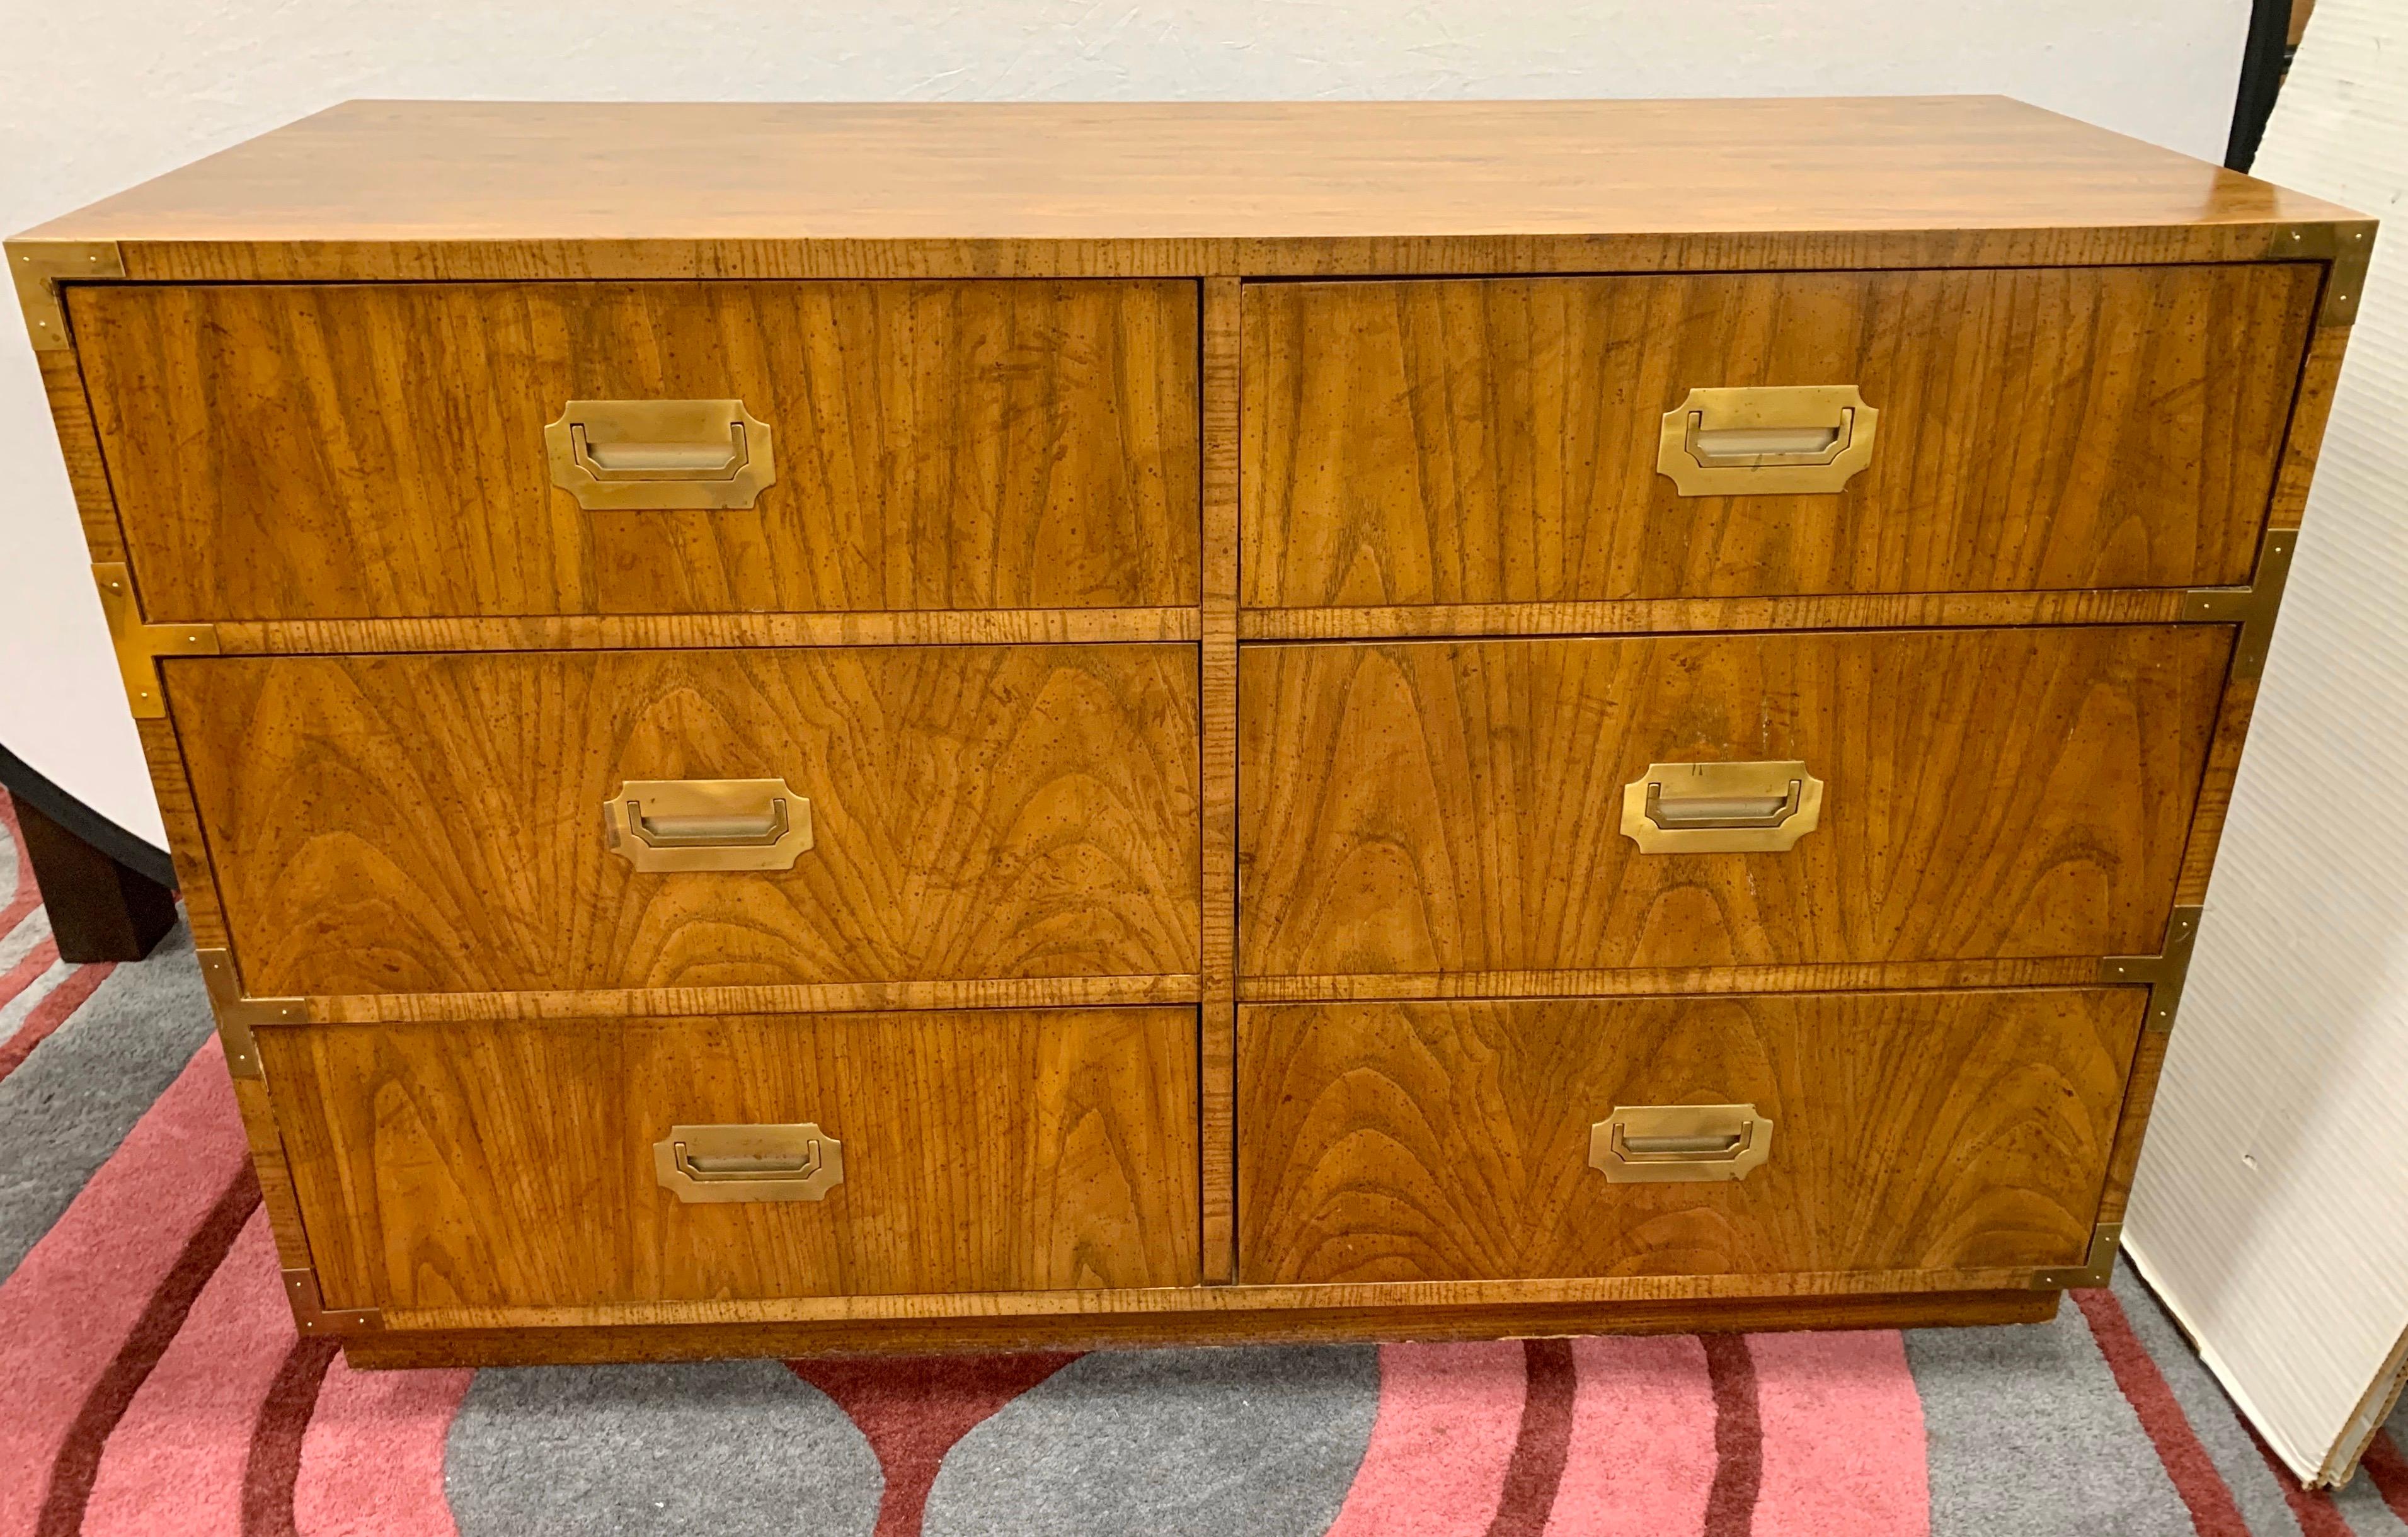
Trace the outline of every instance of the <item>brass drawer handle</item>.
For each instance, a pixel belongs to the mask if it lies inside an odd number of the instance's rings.
[[[644,873],[786,871],[814,845],[810,802],[779,779],[626,781],[603,805],[609,847]]]
[[[1824,786],[1800,761],[1655,763],[1626,788],[1621,831],[1647,853],[1774,852],[1786,850],[1819,823]]]
[[[1612,1183],[1739,1180],[1768,1160],[1774,1124],[1751,1103],[1616,1106],[1607,1119],[1592,1126],[1590,1162]]]
[[[672,1126],[668,1136],[653,1145],[657,1182],[685,1203],[819,1201],[844,1178],[841,1143],[813,1123]]]
[[[1680,496],[1836,493],[1871,461],[1878,411],[1863,402],[1856,385],[1692,389],[1680,406],[1663,417],[1657,470],[1673,480]]]
[[[738,509],[752,507],[761,490],[775,481],[771,427],[752,416],[740,400],[571,401],[544,431],[552,480],[588,509]]]

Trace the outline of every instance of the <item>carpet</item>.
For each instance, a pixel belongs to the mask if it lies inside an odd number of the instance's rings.
[[[736,1362],[357,1373],[324,1342],[296,1338],[187,934],[138,965],[61,963],[0,799],[0,1537],[461,1537],[570,1534],[1197,1537],[1888,1537],[1908,1533],[2408,1537],[2408,1473],[2394,1422],[2349,1488],[2309,1495],[2275,1466],[2140,1282],[2125,1270],[2043,1325],[1997,1329]]]

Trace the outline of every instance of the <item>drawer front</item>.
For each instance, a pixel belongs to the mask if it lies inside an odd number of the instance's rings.
[[[1967,1269],[2080,1264],[2088,1247],[2146,997],[2143,989],[2024,991],[1253,1006],[1240,1010],[1240,1201],[1242,1278],[1262,1283],[1437,1281],[1557,1276]],[[1660,1126],[1622,1111],[1714,1105],[1761,1160],[1728,1178],[1722,1148],[1658,1151]],[[1620,1118],[1639,1166],[1708,1178],[1612,1180],[1593,1160],[1614,1161],[1611,1126]]]
[[[327,1306],[580,1305],[822,1295],[1194,1285],[1197,1278],[1195,1011],[1187,1008],[1085,1010],[265,1029],[257,1038]],[[757,1128],[812,1128],[807,1137],[743,1146]]]
[[[2119,627],[1248,647],[1240,661],[1241,961],[1250,976],[1905,961],[2156,953],[2162,944],[2233,633],[2220,627]],[[1819,822],[1783,851],[1647,850],[1627,832],[1633,786],[1668,765],[1798,762],[1820,787]]]
[[[147,616],[153,620],[1189,605],[1197,600],[1198,492],[1197,289],[1182,282],[862,282],[110,286],[74,291],[71,320]],[[570,401],[738,400],[767,434],[773,478],[743,507],[588,506],[554,482],[546,431]],[[637,422],[639,437],[686,430]]]
[[[1250,285],[1244,294],[1244,599],[1256,606],[1357,605],[2226,584],[2248,580],[2313,316],[2318,268],[2299,264],[1437,280]],[[1853,385],[1874,412],[1869,459],[1837,493],[1706,491],[1688,496],[1658,469],[1665,420],[1697,390]]]
[[[245,987],[254,995],[728,986],[1195,973],[1198,959],[1197,672],[1194,647],[1126,645],[192,659],[166,668],[166,690]],[[782,783],[788,832],[808,825],[810,844],[780,869],[641,869],[624,822],[630,799],[655,831],[684,834],[695,810],[650,784],[717,780]],[[732,842],[767,831],[770,807],[731,807]]]

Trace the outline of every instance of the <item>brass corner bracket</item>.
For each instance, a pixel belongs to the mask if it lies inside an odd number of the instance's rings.
[[[253,1035],[254,1027],[264,1024],[308,1022],[307,1001],[300,998],[248,998],[242,992],[238,973],[228,949],[206,948],[196,951],[232,1076],[257,1079],[265,1075]]]
[[[284,1269],[282,1275],[297,1329],[304,1337],[334,1335],[381,1329],[380,1310],[375,1308],[334,1311],[325,1310],[314,1268]]]
[[[2145,985],[2151,989],[2145,1029],[2159,1031],[2171,1029],[2178,1007],[2195,946],[2202,908],[2195,905],[2174,907],[2171,916],[2163,949],[2156,956],[2106,957],[2101,961],[2098,978],[2101,984]]]
[[[30,239],[8,242],[5,251],[34,349],[38,351],[66,349],[71,342],[59,287],[62,281],[123,278],[126,275],[122,252],[116,242]]]
[[[122,562],[96,562],[92,567],[132,714],[137,719],[162,718],[167,713],[157,670],[158,658],[168,656],[217,655],[220,649],[214,626],[205,623],[169,625],[147,623],[140,613],[128,566]]]
[[[2249,587],[2191,589],[2186,594],[2183,618],[2186,622],[2236,623],[2242,627],[2231,659],[2229,676],[2236,680],[2261,677],[2271,642],[2271,635],[2286,584],[2298,540],[2297,529],[2270,530],[2264,536]]]
[[[2266,255],[2274,260],[2321,261],[2328,263],[2318,323],[2337,327],[2353,325],[2371,263],[2375,225],[2371,221],[2354,220],[2279,227],[2274,231]]]
[[[2031,1288],[2045,1290],[2106,1287],[2112,1283],[2114,1261],[2120,1246],[2121,1222],[2100,1222],[2094,1229],[2092,1240],[2082,1266],[2044,1269],[2035,1272],[2030,1283]]]

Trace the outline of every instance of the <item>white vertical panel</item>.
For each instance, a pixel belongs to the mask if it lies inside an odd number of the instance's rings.
[[[2132,1203],[2126,1237],[2143,1269],[2201,1344],[2203,1354],[2286,1462],[2305,1478],[2336,1472],[2357,1454],[2408,1323],[2408,221],[2382,233],[2348,350]],[[2408,13],[2394,0],[2320,0],[2253,172],[2387,221],[2408,213]]]

